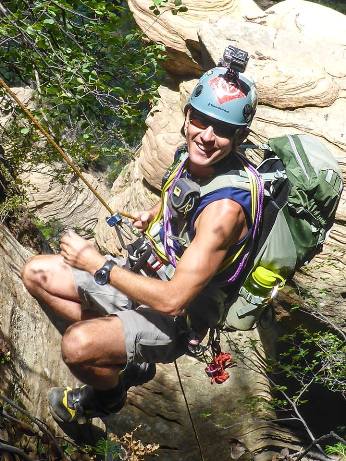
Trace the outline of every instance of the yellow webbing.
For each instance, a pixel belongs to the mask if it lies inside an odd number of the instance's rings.
[[[171,173],[164,185],[162,189],[161,197],[162,197],[160,209],[158,213],[150,223],[145,233],[145,234],[151,242],[154,249],[157,255],[164,261],[168,263],[169,261],[167,256],[162,250],[151,234],[151,232],[155,224],[161,221],[163,217],[164,211],[168,205],[167,206],[168,198],[168,190],[180,168],[183,162],[186,162],[184,157],[183,160],[177,164],[177,165]],[[176,256],[176,259],[179,260],[179,257]],[[161,247],[163,247],[162,242]]]

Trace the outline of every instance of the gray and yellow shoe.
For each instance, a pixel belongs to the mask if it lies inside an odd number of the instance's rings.
[[[79,424],[84,424],[90,419],[97,417],[103,418],[119,411],[125,405],[127,394],[126,390],[123,385],[117,387],[115,391],[112,399],[106,400],[101,400],[95,392],[94,388],[85,384],[84,386],[72,389],[68,387],[55,387],[50,389],[48,393],[48,399],[50,411],[53,417],[57,422],[64,423],[70,423],[75,422]]]
[[[73,423],[84,424],[89,420],[95,417],[103,418],[119,411],[125,405],[127,394],[127,390],[132,386],[140,385],[150,380],[154,377],[156,370],[155,364],[149,364],[145,363],[139,364],[133,363],[128,365],[121,374],[118,386],[112,390],[103,392],[97,391],[91,386],[87,385],[72,389],[68,387],[55,387],[50,389],[48,393],[48,401],[51,413],[54,419],[60,423]]]

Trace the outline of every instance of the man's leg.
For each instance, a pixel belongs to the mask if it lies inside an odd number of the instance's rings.
[[[80,305],[78,293],[76,289],[72,270],[70,266],[66,264],[60,255],[40,255],[32,258],[24,265],[22,272],[22,278],[23,282],[30,294],[38,300],[46,305],[57,315],[71,322],[79,321],[85,318],[89,318],[88,313],[82,310]]]
[[[113,316],[106,317],[88,320],[76,323],[69,327],[66,331],[62,339],[62,356],[64,361],[74,375],[82,382],[90,385],[99,390],[107,390],[117,385],[119,372],[122,367],[126,364],[127,359],[124,334],[121,321],[118,317]]]
[[[119,374],[127,361],[124,334],[121,321],[115,316],[110,316],[75,323],[67,329],[62,339],[62,358],[74,376],[87,385],[75,389],[65,388],[53,388],[49,391],[48,396],[51,411],[56,420],[63,422],[83,422],[87,419],[98,416],[102,417],[120,410],[125,404],[128,389],[133,383],[127,383],[123,376],[119,381]]]
[[[48,396],[53,415],[60,421],[75,421],[77,413],[74,408],[80,406],[81,400],[89,406],[89,414],[94,416],[105,413],[99,409],[115,412],[119,410],[125,402],[127,389],[133,385],[141,385],[155,376],[155,364],[131,362],[121,375],[121,383],[118,385],[118,376],[127,359],[123,336],[122,323],[116,316],[104,317],[107,313],[114,313],[132,308],[128,298],[114,288],[107,285],[103,287],[96,285],[92,276],[82,271],[75,271],[63,261],[62,256],[48,256],[37,256],[28,261],[22,272],[23,281],[28,290],[35,298],[49,306],[53,313],[74,323],[65,332],[62,342],[63,358],[75,376],[87,385],[82,388],[73,389],[65,388],[52,388]],[[93,322],[79,321],[94,318]],[[95,310],[95,306],[102,307],[101,311]]]

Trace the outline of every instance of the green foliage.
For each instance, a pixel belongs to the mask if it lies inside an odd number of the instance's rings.
[[[1,43],[0,60],[0,74],[10,86],[26,86],[35,90],[34,115],[54,133],[54,137],[79,164],[105,168],[111,172],[113,162],[117,172],[129,161],[139,143],[145,128],[145,118],[157,95],[157,88],[163,74],[159,64],[165,58],[163,45],[143,43],[141,34],[136,28],[125,1],[101,0],[90,0],[83,2],[72,0],[37,0],[30,2],[19,0],[9,0],[1,9],[0,39]],[[0,97],[1,112],[11,117],[11,123],[6,123],[2,133],[2,142],[5,146],[7,157],[19,173],[30,165],[55,162],[59,156],[47,145],[9,99],[2,93]]]
[[[11,355],[10,351],[4,352],[0,351],[0,365],[2,365],[7,364],[11,362]]]
[[[54,251],[59,251],[59,244],[61,235],[65,228],[65,226],[58,219],[54,219],[44,222],[39,219],[34,219],[34,223],[50,246]]]
[[[346,5],[344,0],[313,0],[314,2],[322,5],[336,10],[340,12],[341,13],[346,14]]]
[[[307,403],[306,397],[309,390],[315,383],[333,392],[339,393],[345,397],[346,393],[346,345],[342,333],[338,336],[332,331],[321,331],[311,332],[300,326],[293,333],[284,335],[280,339],[284,350],[277,359],[271,359],[265,356],[260,340],[251,338],[244,339],[240,333],[236,336],[226,334],[228,344],[237,357],[237,364],[247,370],[251,370],[264,376],[269,380],[273,394],[270,399],[257,396],[248,398],[241,406],[244,414],[250,414],[254,417],[267,418],[266,410],[270,410],[268,416],[272,418],[273,411],[278,412],[278,421],[300,421],[311,439],[315,439],[301,413],[301,407]],[[339,433],[344,433],[345,427],[338,426],[335,430]]]
[[[310,383],[317,383],[322,385],[332,392],[346,392],[346,343],[332,332],[319,332],[312,333],[301,327],[292,334],[284,335],[280,340],[287,346],[285,352],[281,353],[281,360],[276,363],[276,368],[279,372],[283,372],[285,376],[293,378],[302,386],[306,386]],[[301,399],[303,394],[298,392],[299,399]]]
[[[66,230],[66,226],[60,220],[53,218],[45,222],[35,217],[34,222],[35,227],[40,231],[43,237],[49,245],[52,250],[58,252],[60,251],[60,241],[62,233]],[[92,231],[86,229],[82,229],[77,226],[73,226],[69,228],[71,228],[80,235],[84,236],[86,238],[91,238],[94,236]]]
[[[124,450],[123,449],[120,443],[113,440],[106,439],[102,439],[100,440],[99,440],[95,448],[95,453],[98,454],[105,456],[107,459],[111,456],[113,460],[120,459],[121,459],[121,455]]]
[[[179,13],[183,13],[189,10],[187,8],[184,4],[183,6],[183,0],[174,0],[170,2],[167,0],[152,0],[152,5],[148,8],[157,16],[158,16],[168,9],[173,15],[177,15]]]
[[[328,455],[340,455],[346,459],[346,444],[342,443],[343,442],[339,442],[334,445],[330,446],[331,445],[326,446],[325,451]]]

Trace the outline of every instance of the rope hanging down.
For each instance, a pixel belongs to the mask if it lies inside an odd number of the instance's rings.
[[[16,95],[6,83],[0,77],[0,84],[11,97],[18,105],[20,107],[36,128],[38,130],[45,136],[48,141],[58,152],[64,160],[70,167],[74,172],[85,184],[102,204],[111,214],[112,216],[115,214],[104,199],[102,197],[84,176],[82,172],[79,168],[67,155],[63,150],[56,142],[53,138],[35,117],[31,112],[19,99]],[[135,217],[123,211],[120,211],[116,214],[119,214],[129,219],[135,220]]]

